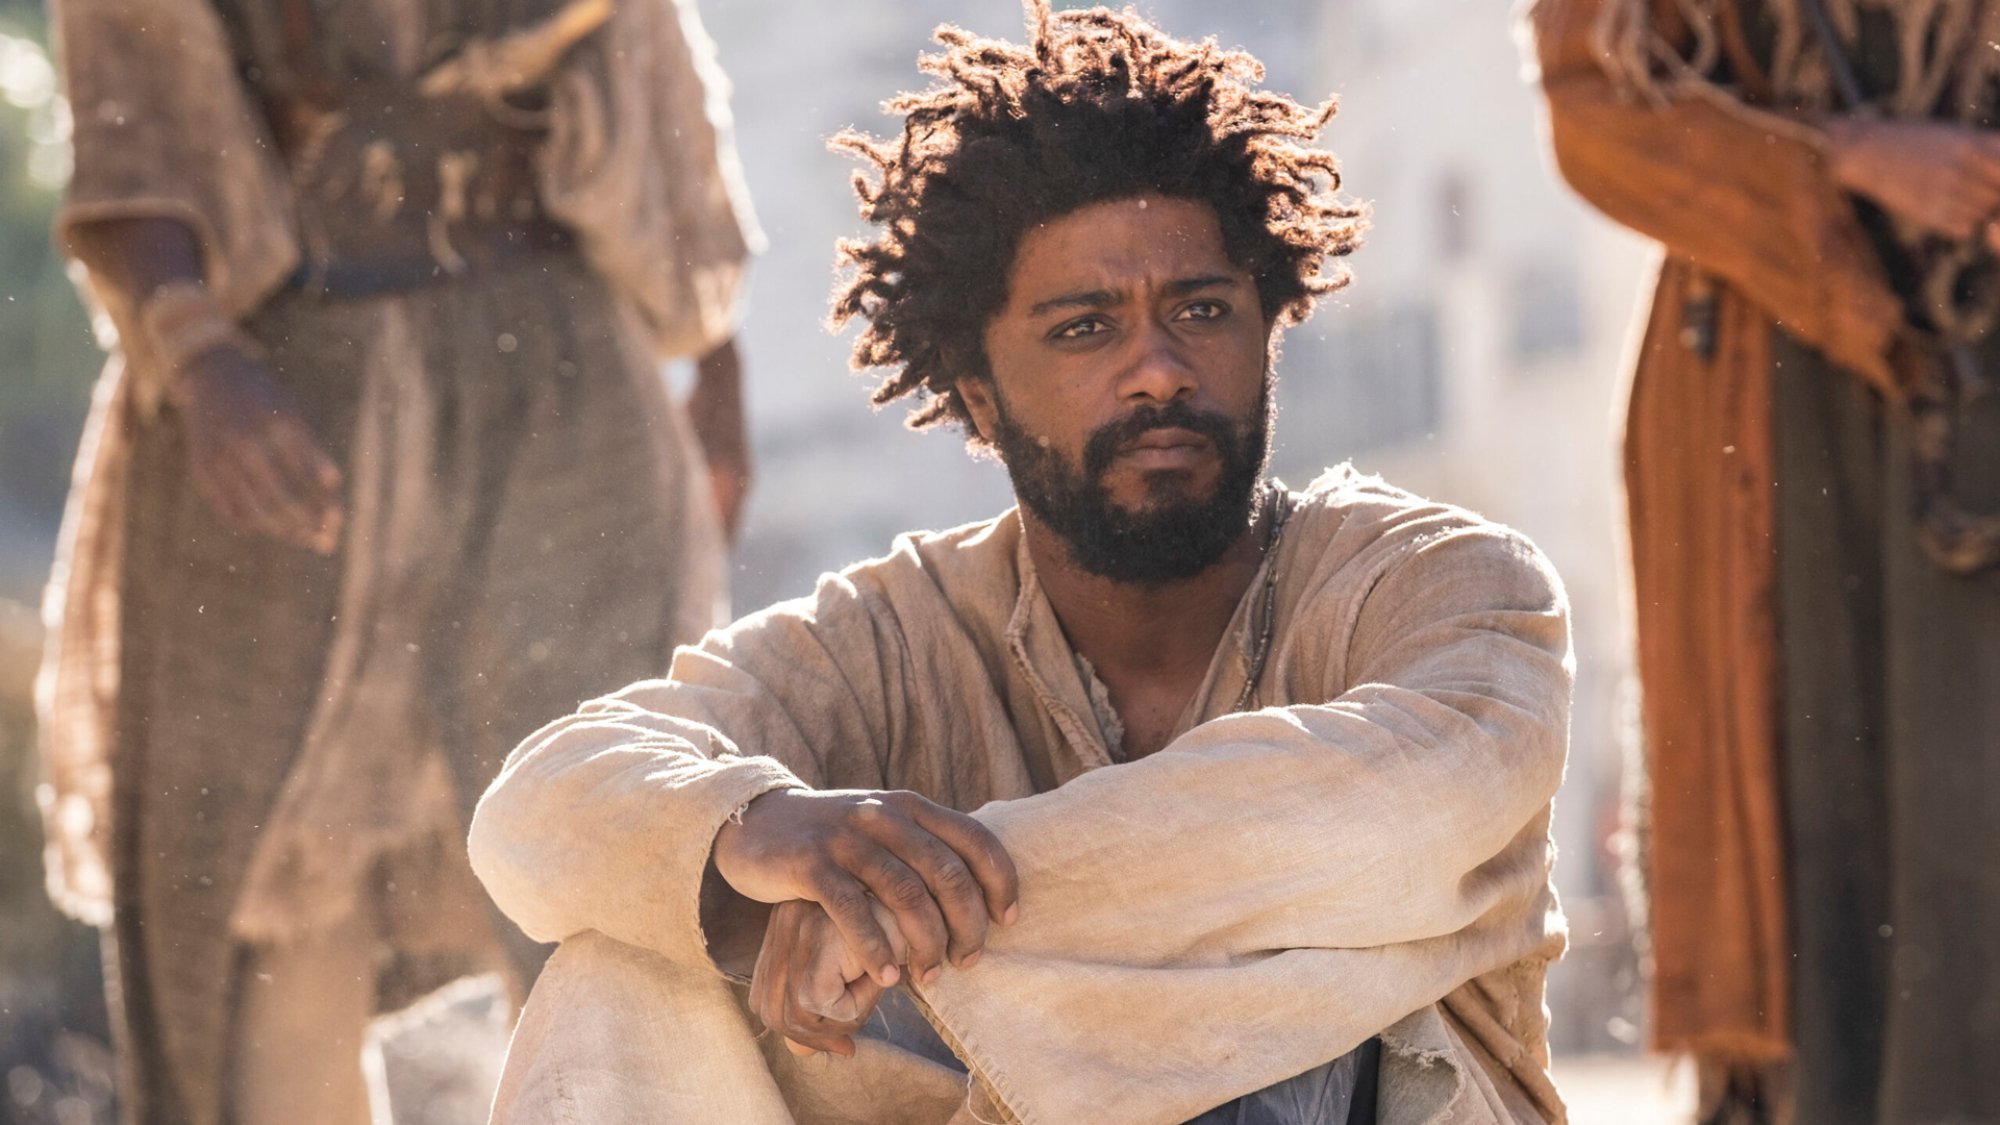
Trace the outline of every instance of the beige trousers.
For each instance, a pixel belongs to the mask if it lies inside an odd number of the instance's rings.
[[[651,953],[590,932],[566,940],[545,967],[521,1015],[495,1101],[491,1125],[542,1125],[560,1120],[622,1125],[959,1125],[967,1102],[966,1076],[869,1038],[856,1038],[856,1058],[794,1058],[771,1036],[760,1036],[732,985],[714,972],[691,972]]]

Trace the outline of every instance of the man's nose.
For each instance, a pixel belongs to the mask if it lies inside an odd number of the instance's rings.
[[[1198,376],[1172,333],[1162,326],[1150,324],[1134,339],[1134,349],[1122,374],[1118,390],[1120,399],[1144,399],[1165,403],[1192,396],[1198,387]]]

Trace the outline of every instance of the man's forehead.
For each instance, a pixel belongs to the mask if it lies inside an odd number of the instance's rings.
[[[1241,278],[1245,272],[1228,260],[1216,214],[1206,203],[1156,196],[1144,196],[1092,204],[1036,225],[1023,239],[1013,264],[1012,291],[1032,304],[1058,293],[1102,290],[1121,292],[1140,285],[1159,286],[1198,279]]]

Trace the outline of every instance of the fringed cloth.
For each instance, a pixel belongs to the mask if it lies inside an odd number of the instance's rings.
[[[1606,0],[1595,30],[1595,48],[1619,85],[1658,100],[1666,91],[1710,87],[1726,98],[1809,113],[1839,110],[1833,73],[1797,0]],[[1821,0],[1834,29],[1850,49],[1858,47],[1865,9],[1891,16],[1896,28],[1898,79],[1894,89],[1874,92],[1876,107],[1889,117],[1991,121],[2000,92],[2000,53],[1991,46],[2000,40],[2000,7],[1977,0]],[[1769,53],[1753,49],[1749,24],[1751,11],[1769,21]],[[1728,90],[1711,86],[1724,68],[1735,77]]]

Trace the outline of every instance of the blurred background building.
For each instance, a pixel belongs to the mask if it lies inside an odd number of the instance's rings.
[[[1553,556],[1573,596],[1579,673],[1571,768],[1557,811],[1560,883],[1573,925],[1573,949],[1550,983],[1557,1052],[1573,1057],[1632,1054],[1641,1018],[1633,936],[1617,893],[1613,849],[1630,664],[1621,575],[1616,443],[1629,329],[1649,251],[1568,195],[1545,157],[1536,105],[1504,7],[1489,0],[1154,0],[1140,5],[1169,30],[1246,47],[1266,62],[1271,85],[1309,100],[1337,92],[1344,106],[1327,139],[1343,157],[1350,193],[1374,205],[1374,232],[1351,262],[1356,282],[1285,339],[1275,470],[1296,486],[1341,460],[1523,529]],[[847,372],[848,343],[823,329],[835,238],[860,231],[847,160],[827,151],[824,139],[847,125],[885,132],[879,102],[917,81],[912,63],[940,21],[1011,39],[1021,34],[1016,0],[702,0],[703,16],[732,78],[740,150],[771,249],[756,265],[743,337],[759,475],[733,577],[739,610],[806,593],[818,573],[884,551],[896,532],[983,519],[1011,500],[999,465],[967,456],[955,434],[904,432],[901,410],[870,412],[867,378]],[[89,1031],[93,998],[64,994],[90,986],[90,949],[41,900],[26,694],[35,634],[31,605],[45,574],[97,351],[47,235],[65,165],[63,108],[47,61],[40,0],[0,0],[0,604],[0,670],[0,1077],[0,1120],[53,1121],[59,1093],[81,1108],[98,1100],[88,1037],[53,1038],[63,1023]],[[1622,1066],[1570,1070],[1578,1121],[1669,1121],[1654,1072]]]

